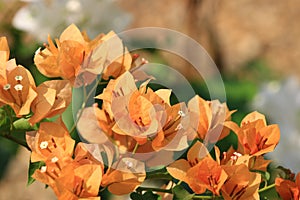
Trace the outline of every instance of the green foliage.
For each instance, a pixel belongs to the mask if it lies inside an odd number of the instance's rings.
[[[259,193],[260,197],[260,199],[265,200],[281,200],[281,199],[276,191],[275,187],[273,187],[271,188]]]
[[[152,191],[148,191],[143,194],[138,193],[134,192],[130,194],[130,198],[133,200],[162,200],[162,197],[160,195],[156,194],[155,195]]]
[[[195,194],[191,194],[180,185],[175,186],[172,190],[174,195],[173,200],[189,200],[193,199],[194,195]]]
[[[6,110],[10,108],[8,106],[4,106],[0,108],[0,131],[8,131],[10,128],[10,123],[11,125],[10,119],[7,115],[7,111]]]
[[[14,130],[31,130],[33,129],[28,121],[28,119],[22,118],[19,119],[13,122],[13,126]]]
[[[31,185],[35,180],[36,179],[32,178],[33,173],[34,175],[35,170],[39,169],[44,165],[46,164],[42,162],[30,162],[29,164],[28,175],[27,186]]]

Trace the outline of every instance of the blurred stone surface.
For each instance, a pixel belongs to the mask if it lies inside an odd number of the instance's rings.
[[[51,189],[45,189],[45,185],[41,183],[36,181],[31,185],[27,187],[27,182],[28,164],[30,157],[30,152],[21,147],[16,157],[9,164],[4,177],[0,182],[0,200],[55,200],[56,198],[54,194]]]
[[[250,62],[257,59],[265,61],[269,66],[281,73],[288,74],[295,73],[300,77],[300,28],[299,24],[300,16],[300,1],[296,0],[266,0],[262,1],[242,0],[220,1],[222,0],[189,0],[185,1],[179,0],[165,0],[162,4],[161,1],[145,0],[141,1],[137,0],[121,1],[121,5],[135,15],[131,28],[149,26],[155,26],[169,28],[185,33],[202,44],[220,68],[230,72],[236,71]]]

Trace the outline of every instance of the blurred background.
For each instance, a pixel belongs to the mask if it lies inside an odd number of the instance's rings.
[[[300,148],[300,48],[300,28],[299,24],[300,16],[300,2],[296,0],[266,0],[262,1],[242,0],[223,1],[219,0],[166,0],[162,1],[154,0],[27,0],[20,1],[13,0],[0,0],[0,35],[8,37],[12,57],[16,57],[18,64],[25,66],[35,75],[37,84],[47,79],[37,72],[33,64],[33,57],[35,50],[46,41],[48,33],[53,38],[58,36],[70,23],[74,23],[82,30],[86,30],[91,38],[102,32],[106,33],[111,30],[118,32],[134,28],[151,26],[167,28],[178,31],[187,35],[195,40],[203,46],[216,64],[224,81],[229,109],[239,110],[233,116],[233,120],[239,123],[246,113],[257,110],[265,114],[269,123],[278,123],[281,130],[281,140],[275,152],[266,156],[296,173],[300,171],[300,159],[298,155]],[[27,171],[29,159],[29,152],[0,137],[0,200],[13,199],[31,200],[38,199],[56,199],[50,190],[45,190],[43,185],[36,183],[29,187],[25,187],[27,178]],[[147,51],[145,56],[150,62],[154,61],[166,63],[176,69],[188,79],[196,92],[205,98],[209,98],[205,85],[195,74],[189,65],[183,60],[170,58],[168,54],[154,51]],[[234,136],[230,135],[228,141],[234,140]]]

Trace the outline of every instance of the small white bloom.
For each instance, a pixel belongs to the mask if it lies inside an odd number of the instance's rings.
[[[23,77],[20,75],[16,76],[15,75],[15,80],[18,81],[22,81]]]
[[[14,89],[17,91],[21,91],[23,89],[23,85],[19,84],[18,84],[14,86]]]
[[[132,168],[133,167],[133,163],[130,161],[126,160],[125,163],[126,164],[128,168]]]
[[[41,47],[40,47],[35,51],[35,55],[39,54],[41,51]]]
[[[59,159],[57,157],[53,157],[51,160],[52,163],[56,163]]]
[[[238,157],[241,157],[243,155],[237,152],[235,152],[232,154]]]
[[[42,166],[40,170],[41,170],[42,173],[45,173],[47,171],[47,167],[46,166]]]
[[[183,129],[183,126],[180,122],[180,125],[179,123],[175,129],[175,131]]]
[[[3,86],[4,91],[5,90],[9,90],[11,87],[11,85],[9,84],[7,84]]]
[[[46,141],[44,141],[40,143],[40,148],[42,149],[46,149],[48,146],[48,142]]]
[[[185,117],[187,115],[181,110],[179,110],[178,113],[178,115],[182,116],[180,117]]]

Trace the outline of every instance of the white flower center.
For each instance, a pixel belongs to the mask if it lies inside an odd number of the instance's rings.
[[[21,91],[23,88],[24,87],[20,84],[18,84],[14,86],[14,89],[17,91]]]
[[[18,81],[22,81],[23,77],[20,75],[16,76],[15,75],[15,80]]]
[[[238,157],[241,157],[243,155],[237,152],[234,152],[233,154]]]
[[[59,159],[57,157],[53,157],[51,160],[52,163],[56,163]]]
[[[132,168],[133,167],[133,163],[130,161],[126,160],[125,163],[126,164],[128,168]]]
[[[41,47],[40,47],[35,51],[35,55],[39,54],[41,51]]]
[[[234,151],[233,156],[229,157],[231,158],[231,160],[235,161],[240,157],[243,155],[237,152],[235,152]]]
[[[175,131],[183,129],[183,126],[180,122],[180,125],[179,123],[175,129]]]
[[[40,170],[41,170],[42,173],[45,173],[47,169],[47,167],[46,166],[42,166]]]
[[[179,110],[178,113],[178,115],[182,116],[180,117],[185,117],[187,115],[181,110]]]
[[[9,90],[11,87],[11,85],[9,84],[7,84],[3,86],[4,91],[5,90]]]
[[[48,142],[46,141],[44,141],[40,143],[40,148],[42,149],[46,149],[48,146]]]

